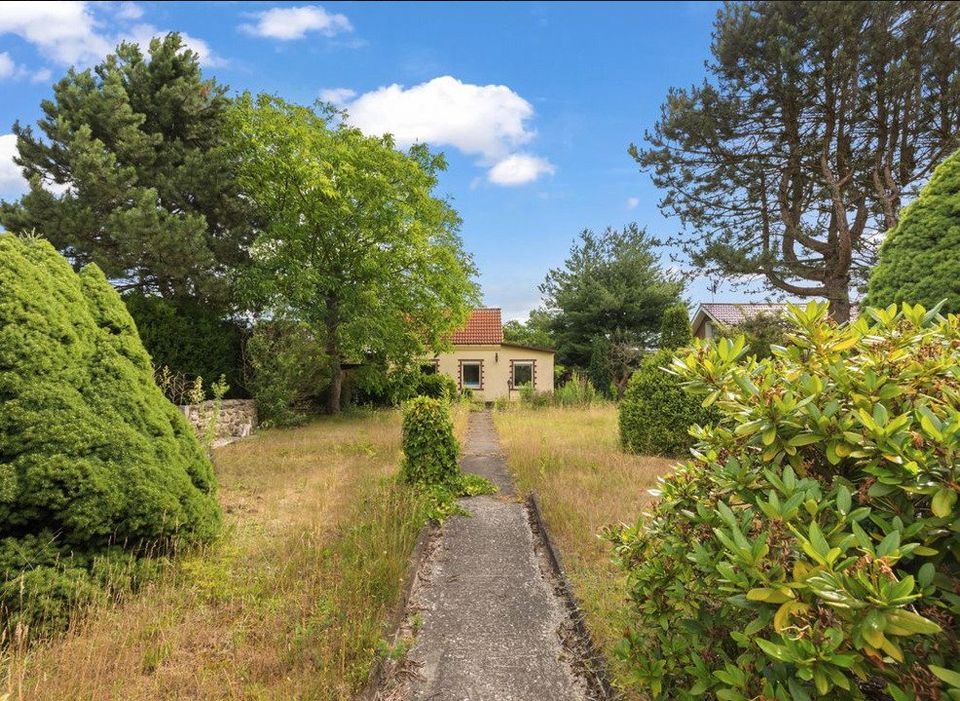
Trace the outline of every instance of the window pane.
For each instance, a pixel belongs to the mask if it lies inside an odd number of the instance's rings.
[[[462,386],[470,388],[480,388],[480,363],[464,363],[462,366]]]
[[[515,363],[513,367],[514,372],[513,383],[516,388],[526,384],[531,384],[533,381],[533,370],[532,363]]]

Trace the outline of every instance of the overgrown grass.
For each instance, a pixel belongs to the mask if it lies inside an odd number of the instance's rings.
[[[424,497],[393,480],[400,457],[399,413],[386,411],[319,420],[301,428],[272,430],[216,451],[215,460],[227,525],[224,537],[213,547],[180,558],[137,595],[82,613],[65,636],[29,645],[7,644],[1,660],[0,699],[7,690],[11,701],[31,699],[145,700],[150,699],[348,699],[361,687],[377,654],[384,620],[397,599],[401,581],[423,520]],[[466,413],[457,411],[454,418],[461,436]]]
[[[651,498],[647,491],[659,476],[670,470],[675,460],[624,454],[618,444],[616,405],[605,403],[585,408],[551,408],[497,412],[494,416],[511,471],[521,494],[537,491],[545,520],[559,550],[565,569],[582,607],[588,627],[609,661],[615,685],[626,686],[627,672],[614,657],[613,650],[625,633],[625,577],[610,561],[610,546],[596,536],[604,525],[621,521],[632,523]]]

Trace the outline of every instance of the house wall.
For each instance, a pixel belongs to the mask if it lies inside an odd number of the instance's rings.
[[[465,346],[457,345],[452,352],[443,353],[438,356],[438,371],[453,378],[462,387],[460,379],[460,361],[482,361],[482,389],[473,391],[474,397],[486,401],[490,401],[503,397],[517,398],[520,393],[516,390],[510,390],[508,384],[511,377],[511,361],[535,361],[534,389],[538,392],[552,392],[554,388],[554,353],[546,351],[514,347],[505,345]]]
[[[712,339],[716,334],[712,322],[709,318],[704,317],[693,329],[693,336],[702,339]]]

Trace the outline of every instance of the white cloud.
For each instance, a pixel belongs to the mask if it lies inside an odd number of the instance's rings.
[[[30,79],[33,82],[45,82],[50,80],[52,76],[52,71],[48,68],[43,68],[35,71],[31,74]]]
[[[2,52],[0,55],[0,79],[6,79],[14,76],[17,71],[17,66],[13,60],[7,52]]]
[[[308,32],[318,32],[324,36],[331,37],[339,33],[352,31],[353,27],[345,15],[327,12],[321,5],[306,5],[295,7],[275,7],[265,11],[251,14],[257,21],[253,24],[244,24],[240,27],[242,31],[257,36],[285,41],[295,40],[304,38]]]
[[[555,167],[544,159],[524,153],[518,153],[509,156],[496,163],[488,172],[488,179],[491,183],[504,186],[515,186],[533,182],[542,175],[555,173]]]
[[[75,1],[56,2],[0,0],[0,34],[15,34],[34,45],[43,56],[63,65],[88,65],[103,59],[122,40],[136,41],[146,48],[151,37],[165,35],[168,30],[160,30],[148,24],[120,27],[110,33],[103,31],[103,23],[94,16],[93,8],[109,10],[111,6]],[[183,34],[184,42],[196,52],[205,66],[221,65],[224,61],[215,54],[203,40]],[[124,3],[112,16],[121,21],[135,20],[142,15],[142,9],[134,3]],[[46,80],[50,77],[41,71],[34,74],[33,80]]]
[[[322,101],[330,103],[337,106],[341,106],[346,104],[357,95],[356,91],[348,88],[331,88],[320,90],[319,97]]]
[[[20,167],[14,163],[13,158],[17,153],[16,144],[16,134],[0,134],[0,193],[19,193],[25,190],[27,184],[22,175]]]
[[[6,0],[0,3],[0,34],[9,33],[16,34],[34,45],[45,55],[60,63],[67,64],[91,62],[103,57],[112,48],[110,42],[96,30],[96,23],[88,3],[72,1],[57,2],[47,1],[21,2]]]
[[[635,209],[639,205],[640,201],[638,197],[629,197],[626,201],[626,208],[629,210]]]
[[[0,52],[0,80],[6,80],[8,79],[19,80],[27,78],[33,82],[42,82],[48,80],[52,74],[50,70],[46,68],[34,70],[28,68],[15,62],[8,52]]]

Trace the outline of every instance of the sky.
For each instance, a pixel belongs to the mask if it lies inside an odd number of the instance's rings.
[[[424,141],[447,156],[449,168],[441,177],[438,193],[449,198],[463,219],[462,238],[475,260],[486,305],[501,307],[505,319],[522,318],[541,303],[538,287],[549,269],[561,266],[580,230],[637,223],[658,238],[679,231],[679,221],[662,216],[657,203],[662,196],[626,151],[654,126],[670,86],[685,87],[704,80],[717,2],[660,3],[302,3],[0,2],[0,198],[11,200],[26,188],[13,159],[12,122],[32,123],[40,116],[40,102],[52,95],[51,85],[72,65],[82,68],[95,64],[122,39],[144,42],[159,34],[178,30],[200,57],[205,73],[237,91],[269,92],[302,104],[321,98],[347,110],[350,122],[370,133],[392,132],[401,146]],[[763,300],[727,286],[713,292],[700,278],[687,287],[687,302]],[[670,250],[660,250],[664,266],[674,265]]]

